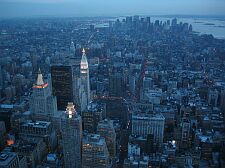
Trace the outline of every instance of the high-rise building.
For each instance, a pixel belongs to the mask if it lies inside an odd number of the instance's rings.
[[[51,68],[51,73],[52,83],[53,93],[57,98],[57,104],[58,110],[64,110],[66,107],[68,102],[73,102],[73,79],[72,66],[54,65]]]
[[[190,136],[190,132],[191,126],[190,122],[187,118],[183,118],[182,121],[181,125],[182,123],[182,130],[181,139],[183,143],[185,143],[189,141]]]
[[[153,87],[153,82],[152,78],[148,77],[144,77],[143,82],[143,89],[152,89]]]
[[[132,135],[141,136],[145,138],[147,138],[148,133],[149,134],[153,134],[154,139],[153,137],[155,143],[161,144],[163,142],[164,130],[165,117],[161,114],[156,114],[140,113],[136,113],[132,115]]]
[[[71,57],[75,57],[75,55],[76,49],[73,41],[71,41],[70,49],[70,53]]]
[[[51,122],[41,121],[37,121],[27,120],[23,122],[19,125],[19,135],[21,138],[26,137],[33,137],[42,138],[46,145],[49,150],[54,150],[57,144],[57,140],[55,128],[54,130],[53,125]]]
[[[94,101],[90,103],[89,102],[88,109],[82,112],[82,118],[84,130],[88,131],[90,133],[95,133],[97,129],[98,122],[105,118],[106,114],[106,104],[98,102],[94,102]]]
[[[30,99],[30,109],[33,114],[34,118],[43,119],[48,119],[53,116],[57,109],[56,97],[52,95],[51,87],[50,87],[48,83],[44,82],[42,74],[40,70],[39,68],[39,70],[37,80],[36,82],[33,86],[33,92]]]
[[[82,57],[80,65],[80,77],[81,81],[80,88],[80,97],[81,111],[83,111],[87,109],[88,103],[89,103],[91,99],[90,94],[90,87],[89,74],[89,70],[87,58],[85,52],[84,48],[82,52]]]
[[[98,134],[105,138],[105,139],[107,146],[110,156],[111,157],[115,157],[116,153],[116,134],[115,130],[113,126],[113,121],[111,120],[105,119],[103,120],[98,123],[97,130],[97,134]]]
[[[219,95],[219,93],[216,89],[212,90],[214,89],[210,89],[208,95],[208,104],[214,107],[217,107],[218,103]]]
[[[82,128],[82,122],[81,118],[77,113],[74,107],[73,103],[68,103],[65,113],[61,120],[62,143],[63,147],[63,151],[65,168],[80,168],[81,166],[81,148]]]
[[[89,134],[85,136],[82,141],[82,168],[109,168],[110,166],[110,160],[108,151],[106,143],[104,138],[97,134]]]
[[[122,74],[118,72],[114,73],[116,74],[111,74],[109,78],[109,92],[110,96],[119,97],[123,97],[124,91],[124,79]]]

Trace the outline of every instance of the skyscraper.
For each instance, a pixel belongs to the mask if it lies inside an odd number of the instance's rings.
[[[51,75],[52,81],[53,93],[57,98],[57,102],[58,110],[64,110],[66,107],[68,102],[73,102],[73,79],[72,66],[55,65],[51,67]]]
[[[123,97],[124,93],[124,78],[122,74],[122,72],[116,72],[112,74],[109,77],[109,92],[110,96],[119,97]]]
[[[30,109],[33,114],[34,118],[39,119],[47,119],[47,120],[54,115],[54,114],[57,110],[57,108],[56,97],[52,95],[51,89],[48,83],[44,82],[42,74],[40,70],[39,68],[39,70],[37,80],[35,84],[33,86],[33,92],[30,99]]]
[[[113,126],[113,121],[111,120],[106,119],[104,120],[103,120],[98,123],[97,130],[97,134],[98,134],[105,138],[105,139],[109,153],[111,157],[115,157],[116,153],[116,135],[115,130]]]
[[[89,134],[85,137],[83,138],[82,142],[82,168],[109,168],[110,166],[108,149],[107,148],[106,143],[104,138],[97,134]]]
[[[164,131],[165,117],[161,114],[152,114],[142,113],[132,114],[132,135],[143,136],[141,137],[147,138],[148,133],[149,134],[153,134],[153,138],[155,143],[161,144],[163,141]]]
[[[61,121],[62,140],[63,148],[64,160],[65,168],[80,168],[81,166],[81,148],[82,128],[82,122],[81,117],[77,114],[75,109],[73,103],[68,103],[65,114],[62,118]]]
[[[89,70],[87,58],[85,52],[84,48],[82,52],[82,57],[80,65],[80,77],[81,81],[80,90],[80,97],[81,111],[83,111],[87,109],[88,103],[89,103],[91,98],[90,97],[90,87],[89,74]]]
[[[88,108],[88,109],[82,112],[83,129],[89,132],[90,133],[95,133],[97,129],[98,122],[105,118],[106,108],[106,104],[98,102],[95,102],[93,101],[89,103]]]
[[[73,41],[71,41],[70,49],[70,53],[71,57],[75,57],[75,55],[76,49]]]

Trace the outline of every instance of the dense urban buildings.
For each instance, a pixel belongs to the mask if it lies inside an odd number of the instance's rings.
[[[141,16],[137,15],[124,17],[62,18],[36,18],[0,20],[0,168],[92,168],[141,168],[158,167],[165,168],[196,167],[202,168],[213,167],[224,167],[225,162],[225,41],[207,33],[203,34],[196,31],[196,25],[210,27],[220,31],[224,29],[222,22],[223,18],[194,18],[171,17]]]

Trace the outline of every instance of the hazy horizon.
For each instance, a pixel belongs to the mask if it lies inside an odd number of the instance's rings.
[[[219,16],[225,16],[225,0],[191,0],[187,1],[183,0],[158,0],[156,3],[152,0],[125,0],[121,1],[117,0],[112,1],[100,0],[38,0],[0,0],[0,17],[6,18],[19,17],[36,17],[45,16],[52,17],[50,16],[59,17],[80,17],[103,16],[110,16],[133,15],[196,15]]]

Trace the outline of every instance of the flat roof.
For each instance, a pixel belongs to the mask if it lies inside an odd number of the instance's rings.
[[[43,128],[47,128],[51,123],[52,122],[40,121],[36,121],[29,120],[25,121],[22,125],[23,126],[36,127]]]

